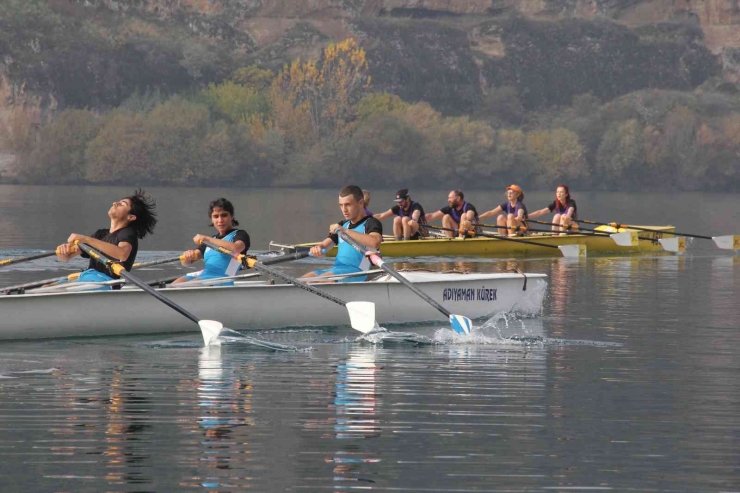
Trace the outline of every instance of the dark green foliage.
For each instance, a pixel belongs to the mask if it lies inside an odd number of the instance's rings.
[[[609,21],[587,21],[574,19],[555,22],[534,22],[516,16],[503,22],[491,21],[481,31],[501,32],[507,55],[502,59],[489,61],[483,71],[487,79],[497,86],[515,86],[525,107],[530,109],[550,105],[569,105],[573,96],[588,92],[603,100],[609,100],[624,94],[646,88],[656,88],[689,90],[720,71],[715,57],[700,43],[701,33],[693,26],[667,24],[635,31]]]
[[[409,102],[425,101],[446,114],[463,114],[471,112],[480,103],[481,95],[477,66],[470,50],[466,32],[439,22],[427,21],[408,21],[377,19],[361,19],[352,26],[362,37],[372,40],[366,47],[368,63],[370,67],[373,89],[390,92]]]

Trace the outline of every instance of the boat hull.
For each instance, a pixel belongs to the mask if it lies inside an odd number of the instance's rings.
[[[145,292],[135,289],[125,289],[118,291],[79,292],[74,293],[10,295],[0,298],[0,339],[26,339],[199,331],[198,326]],[[200,318],[218,320],[226,327],[237,330],[303,326],[349,326],[349,318],[345,308],[291,285],[269,285],[252,283],[230,287],[163,289],[162,293]],[[410,273],[405,276],[450,312],[474,318],[479,318],[517,308],[530,313],[539,313],[546,286],[546,276],[542,274],[526,274],[527,290],[523,290],[525,278],[519,274],[454,274]],[[443,315],[395,280],[358,283],[321,284],[320,289],[346,301],[367,301],[376,303],[376,318],[380,324],[419,322],[446,320]]]
[[[588,254],[623,254],[657,252],[664,251],[656,239],[673,237],[674,226],[656,226],[647,228],[654,229],[660,232],[640,232],[640,243],[635,246],[618,246],[609,236],[596,236],[583,234],[559,236],[536,234],[522,238],[501,239],[484,237],[468,238],[439,238],[401,241],[387,240],[381,244],[380,253],[386,257],[449,256],[511,257],[528,256],[562,256],[558,249],[524,243],[524,241],[540,243],[544,245],[557,246],[577,244],[586,245]],[[278,250],[291,251],[312,247],[314,242],[283,247],[278,246]],[[335,248],[326,253],[331,257],[335,256],[337,249]],[[605,232],[618,232],[609,228]]]

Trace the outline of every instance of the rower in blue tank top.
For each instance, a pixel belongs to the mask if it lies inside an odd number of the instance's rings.
[[[363,190],[354,185],[349,185],[341,190],[339,194],[339,205],[343,215],[343,219],[329,226],[329,236],[323,241],[311,248],[311,256],[317,257],[324,255],[323,251],[331,249],[335,245],[339,246],[334,264],[331,268],[316,270],[305,274],[302,278],[311,278],[353,273],[369,270],[370,262],[364,255],[342,240],[337,233],[342,230],[359,243],[378,250],[382,241],[382,225],[379,220],[367,215],[364,210]],[[367,276],[355,276],[343,279],[342,282],[357,282],[365,280]]]
[[[236,253],[245,254],[250,246],[250,238],[246,231],[235,228],[239,225],[234,216],[234,208],[232,203],[224,197],[209,203],[209,216],[218,233],[211,237],[198,234],[192,239],[199,248],[185,251],[182,255],[186,258],[181,262],[183,266],[188,266],[201,259],[204,259],[204,269],[191,273],[174,281],[173,285],[188,281],[213,279],[234,276],[243,266],[233,258],[206,247],[200,243],[204,238],[215,244]],[[233,282],[226,282],[219,285],[233,285]]]

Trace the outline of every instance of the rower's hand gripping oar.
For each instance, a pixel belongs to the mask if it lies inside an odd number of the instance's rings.
[[[0,267],[20,263],[40,259],[50,257],[59,254],[58,248],[56,251],[49,252],[45,252],[24,257],[16,257],[0,260]],[[72,252],[76,251],[76,249],[72,249]]]
[[[219,333],[224,326],[219,322],[212,320],[201,320],[171,300],[155,290],[145,283],[125,270],[124,266],[120,263],[109,259],[100,252],[86,244],[76,241],[75,244],[83,251],[106,267],[114,274],[137,286],[160,301],[199,325],[201,329],[204,339],[204,345],[208,346],[211,340],[206,338],[206,334]]]
[[[351,327],[364,334],[373,331],[376,325],[375,316],[375,304],[370,302],[346,302],[284,273],[279,270],[268,267],[267,263],[278,263],[278,259],[272,259],[260,263],[256,258],[237,253],[217,245],[207,240],[202,240],[201,244],[239,261],[246,268],[253,268],[262,271],[330,301],[345,307],[350,318]],[[298,259],[308,256],[308,252],[299,252],[279,259],[281,261]]]
[[[704,239],[713,241],[718,248],[725,249],[736,250],[740,249],[740,235],[707,236],[701,235],[673,232],[669,232],[629,225],[622,224],[614,222],[610,223],[605,223],[580,219],[576,222],[595,225],[608,226],[617,229],[626,228],[634,230],[641,231],[673,235],[676,237],[684,237]],[[660,238],[658,240],[665,249],[669,251],[685,251],[685,241],[680,238]]]
[[[453,330],[459,334],[469,334],[473,325],[471,320],[467,317],[460,315],[452,314],[436,301],[430,297],[391,267],[385,263],[376,250],[363,245],[359,243],[352,238],[345,232],[338,229],[336,232],[342,240],[346,242],[354,248],[368,257],[372,264],[382,269],[393,277],[443,314],[448,317]]]

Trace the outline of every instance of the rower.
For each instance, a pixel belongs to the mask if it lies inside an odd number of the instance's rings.
[[[369,208],[370,204],[371,196],[371,192],[368,190],[363,190],[364,205],[364,209],[365,215],[369,216],[373,216],[373,214]]]
[[[188,266],[202,259],[204,260],[204,266],[202,270],[191,273],[175,280],[173,284],[189,281],[213,279],[233,276],[243,267],[240,262],[221,253],[206,247],[201,243],[204,239],[237,254],[245,254],[250,246],[250,237],[245,230],[237,229],[238,223],[234,216],[235,212],[233,204],[227,198],[219,198],[209,203],[208,213],[211,220],[211,224],[218,232],[212,236],[197,234],[192,240],[199,247],[188,250],[183,253],[184,258],[181,262],[183,266]],[[219,284],[222,285],[233,285],[233,281]]]
[[[375,219],[382,220],[395,215],[393,223],[393,227],[394,235],[396,240],[416,240],[427,234],[424,217],[425,215],[423,207],[418,203],[412,200],[408,193],[408,189],[402,189],[397,192],[394,201],[397,204],[385,212],[374,215]]]
[[[565,236],[565,230],[578,230],[577,216],[577,207],[576,202],[570,197],[569,188],[565,185],[559,185],[556,189],[555,201],[543,209],[535,211],[529,214],[530,219],[554,212],[552,230]]]
[[[464,193],[459,190],[450,191],[447,199],[448,205],[433,213],[426,214],[424,217],[425,222],[437,219],[442,218],[443,227],[447,229],[459,230],[461,236],[465,236],[470,232],[474,225],[477,227],[479,217],[476,208],[471,204],[464,200]],[[445,231],[445,235],[449,237],[454,237],[454,231]]]
[[[120,261],[126,271],[130,271],[135,261],[138,250],[138,240],[153,232],[154,227],[157,223],[154,200],[141,190],[137,190],[134,194],[113,203],[108,212],[110,223],[110,229],[99,229],[90,236],[73,233],[69,236],[67,242],[57,247],[57,258],[64,263],[79,255],[90,258],[86,253],[82,253],[74,244],[78,241],[86,244],[101,252],[111,259]],[[90,259],[88,269],[82,272],[74,282],[104,282],[119,278],[111,273],[98,261]],[[111,286],[102,286],[97,290],[110,290]],[[70,281],[58,281],[61,283]]]
[[[507,202],[504,203],[489,211],[485,212],[480,215],[480,219],[493,216],[498,214],[497,221],[498,231],[501,236],[516,236],[527,229],[527,223],[528,213],[526,207],[523,202],[524,194],[522,190],[519,186],[513,184],[506,188],[506,192]]]
[[[361,189],[353,184],[343,188],[339,193],[339,206],[343,215],[343,219],[329,226],[329,236],[324,240],[311,248],[310,255],[316,257],[325,255],[324,251],[331,249],[335,245],[339,245],[334,265],[330,268],[317,270],[305,274],[302,278],[309,278],[322,277],[366,271],[371,267],[369,259],[339,237],[338,232],[343,231],[353,239],[363,245],[378,250],[382,241],[382,225],[378,219],[365,214],[363,193]],[[347,277],[343,282],[353,282],[364,281],[366,276]]]

